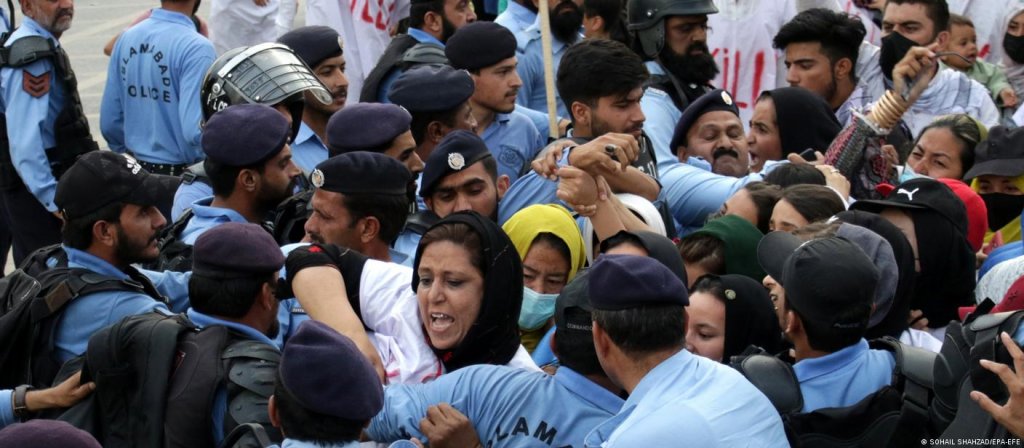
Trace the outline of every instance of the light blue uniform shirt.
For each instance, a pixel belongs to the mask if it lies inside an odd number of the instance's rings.
[[[541,33],[538,19],[531,26],[516,34],[517,46],[517,71],[523,83],[518,92],[517,103],[529,108],[543,112],[547,111],[546,89],[544,79],[543,52],[541,42]],[[561,58],[569,46],[556,38],[552,38],[553,69],[557,73]],[[558,116],[566,117],[570,116],[556,89],[555,96]]]
[[[189,184],[183,183],[179,185],[175,193],[171,211],[171,222],[175,222],[183,215],[185,211],[191,208],[195,202],[213,196],[212,186],[206,183],[197,180]]]
[[[780,163],[789,163],[784,161],[768,161],[761,173],[754,173],[738,178],[720,175],[688,164],[678,163],[666,166],[664,170],[659,166],[660,179],[662,186],[659,198],[667,203],[670,211],[677,224],[678,234],[682,237],[702,227],[708,215],[717,211],[728,198],[748,183],[756,181],[763,181],[763,175],[769,172]]]
[[[192,206],[193,215],[183,230],[181,236],[182,242],[189,245],[194,245],[199,236],[208,230],[225,223],[232,222],[245,223],[249,222],[243,216],[233,209],[210,206],[214,197],[208,197],[195,202]]]
[[[515,112],[521,113],[529,118],[533,123],[539,133],[542,140],[541,147],[546,146],[548,140],[550,135],[550,125],[547,113],[528,108],[520,104],[516,104],[515,108]]]
[[[558,204],[570,208],[556,197],[558,182],[550,180],[531,170],[513,183],[501,200],[498,207],[498,224],[502,225],[517,212],[526,207],[537,204]],[[558,163],[560,167],[569,165],[568,159],[571,150],[565,151]]]
[[[190,307],[186,313],[189,319],[200,328],[219,325],[226,327],[254,341],[264,343],[280,349],[278,345],[264,334],[253,328],[243,324],[224,320],[200,312]],[[211,413],[214,441],[219,445],[224,437],[224,416],[227,411],[227,392],[223,383],[216,390]]]
[[[57,360],[64,362],[85,352],[89,338],[97,331],[126,317],[168,308],[164,304],[142,293],[125,291],[105,291],[80,296],[68,304],[57,327],[54,341]],[[191,273],[168,272],[159,272],[139,270],[149,278],[160,293],[169,299],[172,312],[183,312],[188,306],[188,283]],[[109,263],[87,252],[63,246],[68,258],[68,267],[84,268],[102,275],[120,279],[129,279],[128,275]]]
[[[619,414],[596,427],[586,438],[585,447],[667,447],[671,446],[714,447],[750,446],[755,447],[789,447],[780,417],[770,401],[738,372],[720,363],[681,350],[648,372],[632,392]]]
[[[403,229],[400,233],[392,248],[394,252],[402,253],[407,257],[401,262],[392,260],[407,267],[413,267],[414,257],[422,235]]]
[[[302,122],[300,126],[294,142],[291,146],[292,156],[292,161],[305,173],[311,173],[316,167],[320,163],[324,161],[328,158],[328,148],[306,123]]]
[[[508,175],[512,183],[519,178],[521,173],[529,169],[529,165],[540,150],[545,144],[535,126],[528,117],[513,110],[510,114],[496,114],[493,121],[483,132],[481,137],[495,158],[498,163],[498,175]]]
[[[159,164],[191,164],[204,158],[200,140],[202,115],[200,92],[205,74],[216,58],[214,47],[209,40],[198,33],[192,19],[183,14],[158,8],[153,10],[150,17],[125,31],[117,40],[110,59],[100,114],[101,131],[111,150],[120,153],[130,151],[142,161]]]
[[[895,360],[890,351],[869,349],[869,343],[862,338],[858,343],[821,357],[799,361],[793,367],[803,398],[803,412],[811,412],[822,408],[851,406],[874,392],[891,383]]]
[[[354,441],[346,443],[336,444],[338,443],[314,443],[295,440],[286,438],[283,442],[280,448],[359,448],[361,444],[357,441]],[[272,445],[271,448],[276,448],[278,445]]]
[[[2,7],[0,7],[0,32],[10,32],[10,24],[8,15],[6,10]]]
[[[55,212],[57,208],[53,201],[57,184],[44,149],[56,147],[54,123],[65,104],[65,87],[50,58],[43,58],[25,66],[16,68],[6,67],[0,69],[0,112],[6,113],[7,131],[12,163],[27,188],[48,211]],[[42,36],[60,46],[59,41],[30,17],[23,17],[21,24],[4,45],[9,48],[17,39],[29,36]],[[31,76],[37,78],[48,76],[49,89],[37,97],[27,92],[23,86]]]
[[[537,13],[531,11],[525,7],[514,1],[509,1],[506,9],[494,19],[494,22],[508,29],[514,34],[521,32],[532,25],[537,19]]]
[[[441,376],[432,382],[424,384],[388,386],[385,390],[384,408],[372,421],[366,431],[372,440],[387,442],[414,436],[427,441],[419,431],[419,421],[426,416],[428,406],[449,402],[471,421],[483,445],[488,447],[579,446],[590,429],[618,412],[623,402],[621,398],[566,367],[561,367],[553,377],[545,373],[495,365],[477,365],[463,368]]]
[[[659,172],[665,170],[668,166],[679,163],[675,150],[670,145],[675,129],[682,115],[682,111],[677,108],[668,93],[653,87],[648,87],[641,98],[640,105],[646,119],[643,125],[644,131],[650,139],[654,148]],[[654,61],[644,63],[651,75],[661,75],[666,73],[660,64]]]
[[[378,87],[378,102],[388,104],[392,103],[388,97],[392,85],[403,72],[396,66],[382,79]],[[428,33],[420,29],[414,28],[409,28],[406,34],[421,43],[429,43],[437,45],[444,49],[445,44]]]

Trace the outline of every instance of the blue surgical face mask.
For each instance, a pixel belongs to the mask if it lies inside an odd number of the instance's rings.
[[[923,175],[916,173],[913,169],[909,164],[905,164],[899,178],[899,183],[901,184],[909,180],[917,178],[927,178],[928,176]]]
[[[553,316],[555,309],[555,300],[559,294],[543,294],[536,292],[528,287],[524,287],[523,299],[520,317],[518,323],[520,328],[524,330],[535,330],[540,328]]]

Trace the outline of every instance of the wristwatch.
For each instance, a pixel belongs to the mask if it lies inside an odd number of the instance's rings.
[[[16,418],[23,421],[29,418],[32,414],[29,410],[26,403],[26,393],[34,388],[29,385],[20,385],[15,388],[12,397],[12,407],[14,415]]]

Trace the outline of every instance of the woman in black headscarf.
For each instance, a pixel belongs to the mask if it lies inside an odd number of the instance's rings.
[[[461,212],[447,216],[424,233],[415,255],[412,286],[417,295],[420,318],[428,344],[449,372],[472,364],[517,364],[520,359],[527,365],[532,364],[526,351],[521,347],[518,326],[523,290],[522,264],[511,241],[494,222],[474,212]]]
[[[876,214],[858,210],[850,210],[835,215],[840,221],[866,228],[874,232],[889,242],[894,254],[899,274],[896,291],[888,313],[878,324],[869,328],[866,335],[868,339],[890,336],[897,338],[908,328],[907,316],[909,315],[916,277],[915,260],[913,249],[903,232],[887,220]]]
[[[759,172],[767,160],[785,160],[789,154],[800,153],[809,149],[823,152],[827,150],[842,128],[830,106],[823,98],[808,90],[800,87],[784,87],[763,92],[757,100],[751,120],[751,127],[747,137],[750,155],[752,171]]]
[[[756,281],[741,275],[706,275],[699,278],[694,285],[690,294],[690,304],[687,308],[688,322],[686,337],[687,350],[721,363],[728,363],[732,356],[738,355],[751,345],[759,346],[769,353],[776,353],[783,348],[782,334],[775,311],[766,289]]]

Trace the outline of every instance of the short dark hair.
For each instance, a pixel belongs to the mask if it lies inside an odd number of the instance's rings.
[[[832,353],[855,344],[865,335],[871,312],[871,303],[854,303],[835,310],[832,316],[835,321],[849,322],[859,320],[861,325],[840,328],[829,322],[819,322],[807,318],[797,309],[792,306],[788,299],[783,303],[784,310],[794,312],[800,319],[810,347],[815,350]]]
[[[433,12],[445,16],[444,12],[445,0],[420,0],[411,2],[410,9],[408,27],[413,28],[422,29],[425,23],[425,15],[429,12]]]
[[[975,26],[973,22],[970,18],[957,14],[950,14],[949,24],[950,28],[954,25],[967,26],[974,28]]]
[[[813,185],[827,185],[826,179],[823,173],[813,166],[802,164],[794,164],[788,163],[777,166],[763,178],[765,182],[776,185],[782,188],[786,188],[795,185],[800,185],[804,184]]]
[[[949,27],[950,17],[949,9],[946,0],[887,0],[886,7],[890,4],[902,5],[903,4],[920,4],[925,6],[927,16],[933,22],[934,28],[934,33],[933,38],[943,31],[947,31]]]
[[[686,265],[699,265],[706,271],[718,275],[724,275],[726,270],[725,257],[725,243],[717,237],[710,234],[700,233],[696,233],[687,236],[682,239],[677,246],[681,257]]]
[[[966,174],[973,166],[975,162],[975,151],[977,146],[983,138],[982,130],[978,122],[967,114],[954,114],[939,117],[922,129],[914,143],[915,147],[926,132],[932,129],[944,128],[949,130],[953,135],[957,141],[961,143],[960,157],[963,173]]]
[[[554,336],[555,347],[560,364],[582,375],[605,375],[597,356],[593,341],[592,332],[579,330],[556,328]],[[591,312],[578,308],[568,308],[564,312],[567,316],[567,320],[575,321],[575,319],[569,319],[567,315],[578,314],[580,320],[592,317]]]
[[[79,217],[74,217],[63,222],[62,229],[62,240],[64,244],[72,248],[80,250],[87,250],[93,241],[92,229],[95,223],[99,221],[104,221],[116,223],[120,223],[120,216],[124,208],[125,204],[121,202],[116,202],[102,207],[99,209]]]
[[[788,203],[810,223],[826,220],[836,214],[846,210],[845,205],[837,192],[825,186],[801,184],[788,187],[783,190],[781,199]]]
[[[630,357],[635,359],[657,351],[680,348],[684,346],[687,322],[685,306],[680,305],[660,305],[656,306],[644,306],[622,310],[596,310],[592,312],[593,319],[608,335],[612,342]]]
[[[266,158],[251,165],[241,167],[224,164],[208,158],[203,162],[207,177],[209,178],[214,195],[220,197],[227,197],[233,194],[238,176],[243,169],[252,169],[262,174],[266,165],[266,161],[278,154],[274,154]]]
[[[580,102],[592,107],[596,106],[598,99],[602,97],[627,94],[634,89],[642,87],[650,75],[639,56],[623,44],[615,41],[602,39],[585,39],[571,46],[562,57],[557,74],[557,89],[567,109],[571,111],[571,107],[574,102]]]
[[[264,284],[276,282],[276,272],[259,275],[255,275],[228,279],[193,273],[188,282],[188,289],[190,304],[194,309],[204,314],[234,318],[243,317],[251,308]]]
[[[744,187],[757,209],[758,221],[756,225],[763,234],[770,233],[770,219],[775,205],[781,197],[782,190],[779,186],[763,182],[751,182]]]
[[[343,194],[343,204],[350,214],[351,220],[350,226],[354,226],[357,221],[368,216],[374,216],[380,223],[379,238],[390,245],[395,241],[404,226],[409,209],[409,199],[405,196],[374,194]]]
[[[423,144],[429,124],[436,121],[441,123],[451,128],[455,127],[457,114],[461,111],[463,104],[460,104],[453,109],[445,111],[431,112],[416,112],[410,111],[412,118],[410,126],[410,130],[417,145]]]
[[[367,422],[356,421],[328,415],[309,410],[303,407],[291,392],[286,389],[279,376],[275,381],[273,397],[281,430],[288,438],[313,443],[342,443],[358,441],[361,433]]]
[[[800,13],[782,27],[773,39],[773,47],[783,50],[790,44],[797,43],[818,42],[821,46],[821,50],[833,65],[841,59],[848,58],[855,67],[859,54],[859,48],[866,34],[866,29],[859,19],[850,15],[821,8],[813,8]],[[854,72],[853,81],[857,80]]]
[[[606,30],[609,34],[610,39],[622,43],[628,47],[631,46],[631,38],[626,26],[627,20],[622,0],[583,0],[582,11],[585,16],[602,18]]]

